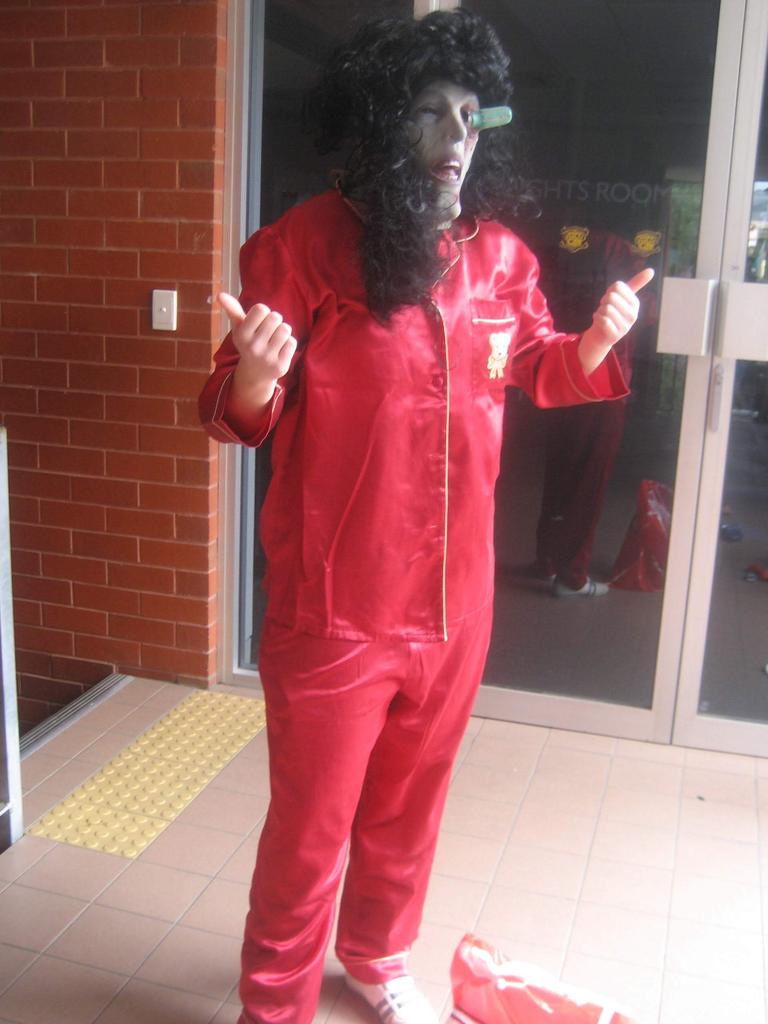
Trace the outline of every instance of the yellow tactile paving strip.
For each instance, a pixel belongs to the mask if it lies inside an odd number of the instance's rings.
[[[263,701],[226,694],[199,692],[188,697],[60,803],[29,828],[28,833],[60,842],[130,858],[138,856],[266,724]]]

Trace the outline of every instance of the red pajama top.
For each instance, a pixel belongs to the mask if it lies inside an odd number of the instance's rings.
[[[227,423],[227,397],[238,354],[228,335],[215,355],[215,368],[200,397],[201,418],[208,432],[218,441],[257,446],[273,431],[273,474],[259,522],[267,561],[267,617],[317,636],[363,640],[392,638],[428,641],[445,640],[451,625],[491,602],[493,591],[493,495],[499,468],[505,386],[521,387],[539,407],[548,407],[622,397],[628,392],[613,354],[587,379],[576,352],[580,335],[557,333],[537,283],[539,265],[516,235],[495,222],[458,222],[443,238],[452,262],[425,305],[404,307],[383,325],[368,311],[358,253],[362,223],[338,192],[329,192],[302,204],[251,237],[241,249],[241,303],[245,309],[260,301],[282,314],[300,344],[296,358],[266,409],[241,436]]]

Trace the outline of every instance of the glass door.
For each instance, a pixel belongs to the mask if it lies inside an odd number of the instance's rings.
[[[477,704],[478,714],[668,742],[671,738],[699,492],[711,367],[711,333],[720,268],[745,14],[743,0],[707,0],[670,4],[520,0],[512,7],[501,0],[465,0],[496,25],[511,55],[516,88],[516,116],[525,129],[532,187],[541,211],[537,220],[513,225],[540,258],[543,288],[561,330],[584,330],[607,284],[650,264],[657,279],[642,295],[642,318],[617,351],[632,391],[627,401],[552,411],[537,410],[518,392],[508,395],[505,447],[497,493],[497,589],[495,626],[485,682]]]
[[[745,0],[688,0],[667,4],[574,0],[465,0],[495,25],[512,57],[516,117],[524,132],[524,166],[542,215],[510,226],[523,236],[542,262],[542,283],[560,328],[584,328],[607,283],[650,264],[657,272],[656,282],[644,292],[642,318],[619,352],[632,391],[628,401],[563,414],[540,412],[515,392],[508,396],[506,439],[497,494],[497,622],[477,712],[482,715],[668,742],[687,742],[720,743],[722,719],[739,726],[740,704],[724,710],[725,695],[735,696],[731,670],[716,672],[731,656],[719,639],[752,629],[751,648],[760,662],[762,581],[735,580],[732,572],[716,590],[709,649],[705,652],[714,551],[736,560],[739,572],[766,559],[753,518],[758,507],[761,366],[755,353],[712,356],[721,276],[735,285],[764,278],[768,255],[760,183],[754,214],[746,210],[740,277],[722,270],[727,209],[733,209],[735,187],[731,161],[750,92],[760,94],[756,47],[766,36],[759,8]],[[331,169],[309,156],[300,129],[300,95],[327,47],[348,28],[344,5],[266,0],[253,37],[263,52],[253,100],[252,147],[248,232],[326,183]],[[237,452],[235,499],[240,540],[227,577],[238,596],[224,635],[234,639],[224,677],[232,681],[255,672],[252,644],[262,618],[259,587],[263,564],[254,529],[268,472],[266,453]],[[597,597],[553,596],[551,578],[569,560],[576,569],[609,588]],[[738,421],[726,492],[724,423]],[[727,519],[755,544],[747,560],[744,542],[718,539]],[[409,11],[413,0],[387,0],[381,9]],[[728,417],[733,379],[739,379],[734,417]],[[759,164],[754,181],[768,181],[768,169]],[[747,478],[755,489],[749,500],[741,501]]]
[[[768,505],[768,288],[768,135],[768,112],[765,101],[768,12],[764,3],[749,3],[744,37],[725,233],[708,417],[704,448],[700,510],[697,520],[689,604],[685,630],[681,679],[674,734],[675,742],[728,751],[765,755],[768,745]]]
[[[346,0],[250,0],[252,61],[248,118],[247,195],[244,237],[277,219],[286,209],[332,186],[336,178],[335,165],[339,155],[319,158],[304,127],[303,102],[307,91],[316,80],[330,52],[369,16],[424,14],[431,0],[377,0],[362,10],[352,10]],[[220,675],[226,682],[253,681],[256,676],[257,645],[264,614],[264,596],[261,586],[266,566],[264,555],[258,540],[258,517],[270,479],[270,441],[256,451],[234,448],[223,453],[222,521],[234,522],[235,538],[223,538],[224,611],[219,634],[223,639]]]

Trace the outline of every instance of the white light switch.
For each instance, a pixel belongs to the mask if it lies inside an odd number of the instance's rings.
[[[177,292],[168,290],[152,290],[152,326],[153,330],[175,331],[177,327]]]

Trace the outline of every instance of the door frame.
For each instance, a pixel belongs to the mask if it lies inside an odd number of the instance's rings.
[[[473,713],[480,716],[663,743],[677,743],[753,753],[766,750],[766,727],[699,716],[696,711],[708,616],[719,499],[723,479],[727,436],[710,437],[706,426],[713,368],[723,366],[722,408],[729,408],[735,361],[720,358],[711,345],[706,356],[688,356],[676,475],[675,500],[655,676],[653,707],[645,709],[491,686],[482,686]],[[744,264],[749,210],[739,231],[737,212],[750,199],[762,89],[767,12],[764,0],[721,0],[697,258],[698,279],[739,279],[736,270],[723,269]],[[264,0],[234,0],[230,7],[230,54],[227,128],[228,210],[225,214],[224,280],[232,284],[237,281],[237,250],[254,218],[245,212],[258,194],[260,135]],[[219,489],[219,678],[226,683],[259,684],[258,672],[240,665],[241,602],[243,566],[241,518],[244,514],[243,488],[248,486],[240,448],[227,445],[221,449]],[[456,0],[414,0],[415,15],[458,6]],[[249,67],[256,72],[249,83]]]
[[[227,33],[228,41],[222,265],[222,283],[230,290],[239,291],[239,250],[248,231],[248,212],[260,190],[260,169],[264,31],[264,0],[229,0]],[[219,581],[217,608],[217,677],[222,683],[254,685],[259,679],[258,672],[240,665],[239,652],[242,614],[240,597],[244,560],[241,542],[242,527],[243,451],[238,445],[219,445],[218,464],[218,515],[217,576]],[[219,335],[223,338],[229,328],[226,316],[221,310]]]
[[[679,688],[673,735],[674,743],[743,754],[764,755],[768,747],[768,725],[698,713],[699,697],[706,647],[730,428],[730,416],[737,359],[727,355],[729,338],[725,334],[724,317],[717,318],[710,372],[710,412],[704,435],[699,508],[694,539],[688,608],[683,639]],[[763,0],[748,0],[738,72],[738,99],[729,166],[729,192],[723,209],[724,221],[720,281],[744,283],[755,171],[759,139],[768,42],[768,4]],[[748,289],[762,289],[764,284],[748,284]]]
[[[705,472],[711,473],[705,459],[710,388],[714,357],[713,339],[709,337],[702,344],[703,355],[688,355],[674,490],[674,504],[651,709],[645,709],[603,702],[483,685],[473,711],[481,716],[664,743],[684,742],[675,731],[680,683],[686,658],[685,678],[690,675],[691,653],[684,645],[692,615],[700,614],[699,602],[692,602],[694,583],[705,569],[698,563],[704,554],[695,539],[702,536],[702,517],[713,510],[706,505]],[[766,6],[762,0],[721,0],[719,16],[695,278],[706,281],[721,279],[729,202],[735,187],[732,171],[736,143],[746,146],[737,130],[744,134],[743,123],[753,117],[753,98],[747,103],[748,111],[744,111],[744,61],[754,68],[755,55],[743,47],[757,43],[748,36],[760,29],[754,7]],[[742,264],[746,253],[746,232],[743,251],[739,250]],[[759,81],[762,87],[764,65],[760,66]],[[662,318],[664,314],[664,291],[662,287]]]

